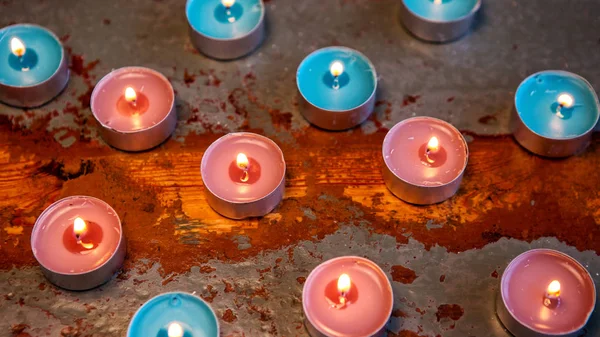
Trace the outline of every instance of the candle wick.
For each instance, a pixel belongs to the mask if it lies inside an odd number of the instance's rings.
[[[249,174],[247,168],[244,168],[243,174],[240,180],[242,181],[240,182],[247,182],[249,179]]]
[[[427,148],[425,154],[426,160],[431,164],[435,163],[435,160],[430,157],[431,151],[429,148]]]
[[[563,104],[559,104],[559,106],[556,113],[558,117],[562,119],[563,117],[564,119],[564,116],[561,111],[564,106]]]
[[[338,90],[340,87],[339,80],[339,76],[334,76],[333,87],[333,89]]]
[[[543,301],[544,306],[545,306],[551,309],[557,308],[560,302],[560,298],[558,297],[552,296],[547,294],[544,299],[544,303]]]

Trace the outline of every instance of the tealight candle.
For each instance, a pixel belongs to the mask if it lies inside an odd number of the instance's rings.
[[[391,192],[404,201],[414,204],[423,205],[441,202],[453,196],[459,188],[468,160],[468,146],[462,134],[450,124],[439,119],[428,117],[413,117],[400,122],[389,131],[384,140],[382,148],[384,164],[383,175],[386,185]]]
[[[18,24],[0,28],[0,101],[13,106],[29,108],[43,105],[58,95],[67,85],[69,78],[68,64],[64,48],[54,33],[40,26],[29,24]]]
[[[427,41],[438,42],[445,42],[454,40],[459,38],[467,33],[472,25],[476,14],[481,7],[481,0],[402,0],[400,13],[402,22],[407,29],[417,37]]]
[[[197,49],[208,56],[217,59],[234,59],[246,55],[258,47],[261,43],[265,34],[264,22],[265,8],[262,0],[188,0],[186,6],[186,12],[191,40]]]
[[[331,130],[341,130],[350,128],[360,124],[369,117],[374,107],[377,84],[377,77],[375,68],[368,58],[359,52],[345,47],[327,47],[316,51],[307,56],[300,64],[297,71],[297,84],[301,99],[301,111],[304,117],[311,123],[321,128]]]
[[[99,199],[87,196],[72,196],[60,200],[49,206],[37,219],[31,234],[31,245],[34,256],[40,264],[43,272],[50,282],[60,287],[71,290],[84,290],[93,288],[102,284],[109,280],[122,265],[126,251],[120,220],[116,212],[106,203]]]
[[[393,295],[391,285],[385,273],[373,262],[364,258],[352,256],[346,256],[332,259],[321,264],[312,271],[305,282],[302,295],[305,324],[310,335],[314,337],[360,337],[377,336],[385,331],[385,327],[390,317],[393,306]]]
[[[521,83],[515,95],[515,109],[513,113],[513,119],[514,137],[524,148],[538,155],[549,157],[564,157],[572,155],[586,148],[591,140],[593,130],[600,117],[598,97],[590,84],[583,78],[575,74],[563,71],[543,71],[530,76]]]
[[[127,333],[127,337],[218,337],[220,329],[216,315],[209,305],[200,298],[191,294],[179,292],[172,292],[159,295],[151,299],[147,302],[136,312],[131,321]]]
[[[233,219],[241,219],[249,217],[264,216],[275,208],[283,198],[286,166],[282,151],[272,140],[254,133],[241,132],[228,134],[220,138],[210,145],[203,155],[201,163],[201,174],[206,192],[208,204],[220,214]]]
[[[100,125],[103,139],[110,145],[122,150],[131,151],[140,151],[152,148],[163,142],[171,135],[175,128],[177,120],[174,90],[167,78],[160,73],[151,69],[140,67],[125,67],[113,71],[103,77],[93,90],[91,97],[91,109],[94,116]]]
[[[588,271],[579,263],[568,255],[557,251],[546,249],[536,249],[525,252],[514,259],[508,266],[502,276],[500,289],[496,303],[497,314],[504,326],[516,337],[544,337],[551,336],[572,337],[579,336],[594,310],[596,298],[595,285]]]

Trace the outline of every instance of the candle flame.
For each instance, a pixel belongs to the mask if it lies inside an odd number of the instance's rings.
[[[174,323],[170,323],[168,327],[168,337],[183,337],[184,333],[183,328],[179,323],[173,322]]]
[[[574,105],[574,97],[569,94],[564,93],[558,96],[558,102],[561,106],[562,107],[570,108],[571,107]]]
[[[238,167],[243,170],[247,170],[247,169],[249,165],[249,161],[247,157],[244,153],[239,153],[236,160],[237,164]]]
[[[442,4],[442,0],[434,0],[434,2],[433,0],[434,4],[438,5]]]
[[[547,292],[548,296],[557,298],[558,297],[560,296],[561,289],[561,285],[559,281],[555,280],[553,280],[549,285],[547,289]]]
[[[13,37],[10,42],[10,44],[11,50],[14,55],[18,57],[22,57],[25,53],[26,48],[25,47],[24,43],[19,39],[15,37]]]
[[[345,274],[343,274],[338,278],[337,287],[340,294],[345,294],[350,290],[351,286],[351,281],[349,275]]]
[[[427,145],[427,151],[435,153],[436,152],[439,150],[439,142],[438,138],[434,136],[429,141]]]
[[[330,67],[330,71],[333,77],[338,77],[343,74],[344,70],[344,66],[342,62],[338,61],[334,61],[331,65]]]
[[[235,4],[235,0],[221,0],[222,5],[226,7],[226,8],[230,8]]]
[[[82,218],[78,217],[74,220],[74,223],[73,230],[76,236],[80,236],[82,234],[87,230],[87,226],[85,222]]]
[[[135,102],[137,99],[137,95],[135,90],[131,87],[127,87],[125,90],[125,99],[129,102]]]

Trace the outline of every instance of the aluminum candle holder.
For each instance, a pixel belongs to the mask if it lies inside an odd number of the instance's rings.
[[[400,0],[400,15],[403,25],[413,34],[417,37],[424,40],[434,42],[447,42],[455,40],[466,34],[470,29],[473,24],[475,17],[481,6],[481,0]]]
[[[565,71],[543,71],[532,75],[522,81],[515,94],[515,105],[512,116],[513,135],[519,144],[531,152],[541,156],[558,158],[573,155],[582,151],[590,144],[594,128],[598,123],[600,116],[600,105],[597,95],[590,83],[581,76]]]
[[[154,147],[165,141],[174,131],[177,120],[174,89],[165,76],[154,70],[142,67],[124,67],[113,71],[103,77],[93,90],[91,97],[91,111],[101,127],[100,131],[103,138],[108,144],[116,148],[127,151],[143,151]]]
[[[344,47],[326,47],[318,50],[308,55],[298,67],[296,80],[301,104],[301,113],[311,123],[321,128],[329,130],[342,130],[354,127],[365,121],[372,112],[374,107],[377,87],[377,74],[374,66],[366,56],[355,50]]]
[[[30,24],[17,24],[0,29],[0,101],[16,107],[31,108],[43,105],[58,95],[66,86],[69,80],[69,71],[66,53],[58,37],[52,32],[41,26]]]
[[[39,263],[44,274],[49,281],[59,287],[70,290],[87,290],[98,286],[110,280],[122,265],[126,252],[126,247],[120,220],[115,210],[102,200],[87,196],[72,196],[60,200],[52,204],[38,217],[32,231],[31,240],[31,245],[34,256]]]
[[[186,12],[189,28],[189,32],[192,43],[200,52],[212,58],[227,60],[239,58],[257,49],[265,37],[265,9],[263,0],[188,0],[186,6]]]
[[[573,337],[582,336],[582,332],[594,309],[596,301],[596,294],[595,285],[588,271],[578,262],[566,254],[551,249],[534,249],[521,254],[512,260],[502,275],[500,287],[496,301],[496,310],[498,317],[505,327],[516,337]]]
[[[217,212],[222,215],[234,219],[239,219],[264,216],[273,210],[282,200],[284,193],[286,164],[281,149],[269,138],[257,134],[244,132],[226,134],[210,145],[203,155],[201,163],[201,174],[205,189],[208,204]]]
[[[382,148],[383,162],[383,177],[386,185],[393,194],[406,202],[419,205],[427,205],[441,202],[453,196],[459,188],[467,165],[469,153],[466,141],[460,132],[447,122],[432,117],[413,117],[400,122],[389,131],[384,140]]]

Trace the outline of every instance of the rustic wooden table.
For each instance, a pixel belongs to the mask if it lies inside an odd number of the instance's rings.
[[[514,142],[508,129],[514,91],[525,76],[544,69],[564,69],[579,73],[599,89],[600,3],[595,0],[486,1],[475,31],[457,42],[441,45],[419,42],[403,30],[397,19],[398,3],[392,0],[266,1],[269,33],[262,47],[250,56],[231,62],[217,62],[195,52],[188,39],[183,0],[82,1],[4,0],[0,2],[0,27],[15,22],[34,22],[48,27],[59,35],[70,53],[71,79],[68,87],[56,100],[38,109],[22,110],[0,105],[0,295],[0,336],[124,336],[129,320],[138,307],[155,294],[177,290],[195,292],[211,304],[219,316],[223,336],[305,336],[301,300],[302,284],[311,269],[324,260],[341,255],[361,255],[376,261],[392,279],[395,302],[389,336],[508,336],[494,315],[494,299],[501,273],[511,258],[532,247],[549,247],[569,253],[589,268],[596,282],[600,282],[600,193],[600,143],[596,137],[587,152],[561,161],[534,157]],[[53,287],[43,278],[30,249],[30,233],[37,216],[56,199],[75,194],[93,195],[111,204],[120,215],[129,247],[124,269],[109,283],[88,292],[70,292]],[[423,207],[410,206],[389,194],[381,178],[381,144],[387,130],[402,119],[424,114],[448,120],[465,132],[472,155],[461,189],[454,198],[438,205]],[[217,215],[206,203],[199,167],[204,149],[222,134],[238,130],[257,132],[272,138],[283,150],[288,167],[285,199],[273,213],[259,219],[232,221]],[[109,147],[98,136],[98,127],[89,110],[90,93],[96,83],[108,70],[127,65],[149,66],[166,74],[176,88],[179,122],[175,134],[163,145],[144,153],[124,153]],[[365,124],[346,132],[328,132],[311,127],[299,114],[295,80],[296,67],[308,52],[334,43],[362,50],[379,69],[379,91],[375,112]],[[600,336],[597,313],[584,336]]]

